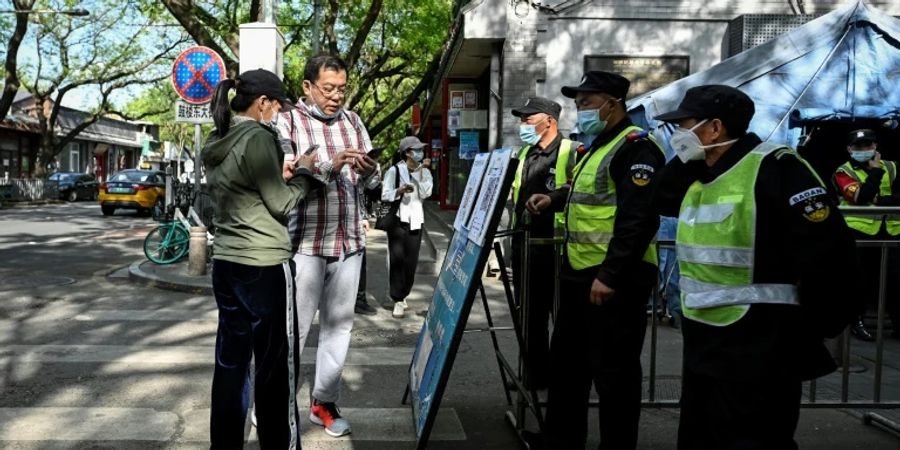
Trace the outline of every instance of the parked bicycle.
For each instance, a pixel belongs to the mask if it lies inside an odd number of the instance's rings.
[[[211,257],[214,236],[211,222],[212,206],[207,193],[193,189],[192,185],[184,183],[175,186],[175,192],[173,204],[167,206],[165,214],[158,213],[160,225],[149,232],[144,241],[143,247],[145,256],[152,262],[163,265],[174,263],[188,254],[190,239],[190,228],[196,226],[205,226],[207,230],[207,254]],[[193,205],[197,205],[202,212],[198,215]]]

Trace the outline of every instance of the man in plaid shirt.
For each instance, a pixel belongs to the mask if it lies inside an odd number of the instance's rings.
[[[377,164],[365,154],[372,148],[368,134],[358,115],[342,108],[347,84],[347,66],[340,58],[325,55],[311,58],[306,63],[303,85],[305,96],[293,111],[282,115],[278,121],[278,129],[284,143],[290,143],[290,148],[286,148],[286,159],[294,160],[296,153],[306,153],[316,144],[317,162],[313,172],[326,186],[309,194],[291,217],[288,228],[295,251],[296,275],[299,352],[303,349],[315,314],[318,309],[320,326],[315,376],[310,409],[310,421],[323,427],[330,436],[339,437],[350,433],[349,423],[339,414],[336,404],[339,398],[342,371],[349,346],[357,289],[366,237],[361,222],[364,216],[364,189],[379,184]]]

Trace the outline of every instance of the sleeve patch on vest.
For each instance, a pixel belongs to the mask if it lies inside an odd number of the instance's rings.
[[[825,189],[820,187],[815,187],[796,194],[790,198],[790,206],[793,206],[801,202],[804,202],[815,197],[828,195]]]
[[[827,198],[827,191],[823,188],[819,187],[815,187],[796,194],[790,198],[790,206],[796,208],[804,218],[809,221],[817,223],[826,220],[830,214],[830,207]]]
[[[629,170],[631,179],[634,184],[642,187],[648,185],[655,170],[652,166],[645,164],[633,164]]]

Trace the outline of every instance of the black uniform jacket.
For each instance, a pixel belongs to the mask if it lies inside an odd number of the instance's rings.
[[[825,190],[820,181],[794,152],[774,152],[763,159],[754,188],[757,208],[753,283],[785,283],[798,285],[800,306],[763,304],[753,305],[742,319],[728,327],[716,327],[685,319],[683,323],[685,369],[693,373],[723,379],[760,382],[769,379],[810,379],[834,371],[835,365],[823,343],[823,337],[837,335],[856,310],[858,274],[853,237],[833,199]],[[729,148],[711,168],[703,161],[692,161],[686,164],[675,158],[664,167],[658,178],[653,203],[660,215],[677,217],[684,194],[694,181],[710,182],[731,168],[762,141],[754,134],[747,134]]]
[[[517,227],[523,227],[522,216],[528,199],[535,194],[546,194],[555,189],[555,172],[562,136],[560,133],[544,150],[537,145],[531,146],[525,157],[518,199],[515,209]],[[532,215],[530,226],[531,238],[550,238],[554,237],[555,220],[553,214]]]
[[[657,174],[665,162],[664,157],[657,145],[648,139],[628,140],[619,150],[610,163],[609,171],[616,190],[617,211],[614,224],[613,236],[605,259],[600,265],[577,271],[565,264],[562,277],[584,281],[596,278],[612,289],[626,289],[636,283],[643,286],[656,281],[657,267],[642,260],[645,252],[659,229],[659,215],[652,210],[650,202]],[[607,144],[632,123],[626,118],[597,137],[583,154],[578,154],[578,161],[588,157],[601,147]],[[549,194],[552,200],[551,211],[562,211],[565,207],[569,189],[563,188]]]

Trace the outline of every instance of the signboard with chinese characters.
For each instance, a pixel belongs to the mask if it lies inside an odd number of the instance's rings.
[[[176,111],[175,120],[176,123],[185,123],[202,124],[213,123],[210,107],[209,103],[197,105],[191,104],[178,100],[175,106]]]
[[[479,212],[482,221],[476,234],[481,238],[481,243],[474,238],[467,225],[475,220],[468,218],[470,208],[461,208],[457,214],[457,226],[444,259],[443,263],[409,369],[409,389],[418,450],[426,447],[460,342],[491,247],[503,206],[499,199],[507,198],[515,175],[516,161],[511,158],[512,149],[507,148],[480,155],[476,160],[479,164],[473,170],[487,171],[482,176],[477,173],[470,174],[468,191],[477,193],[468,203],[476,205],[490,205],[483,211]]]
[[[631,84],[627,98],[633,98],[676,81],[689,75],[689,56],[670,56],[648,57],[644,56],[608,55],[598,56],[586,55],[584,61],[584,71],[599,70],[618,74],[630,80]]]

